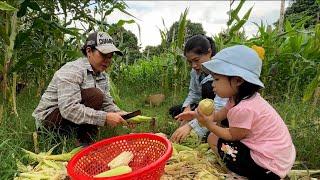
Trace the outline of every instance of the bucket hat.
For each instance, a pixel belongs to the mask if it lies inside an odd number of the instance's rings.
[[[237,76],[242,78],[246,81],[259,86],[263,88],[264,85],[259,78],[261,73],[262,61],[254,50],[244,45],[236,45],[224,49],[217,53],[211,60],[206,62],[202,64],[203,70],[208,73],[214,73],[223,75],[228,76]]]

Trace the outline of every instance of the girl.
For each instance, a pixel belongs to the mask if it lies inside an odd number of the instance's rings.
[[[258,90],[264,87],[263,83],[259,80],[262,64],[261,60],[255,51],[243,45],[237,45],[225,49],[221,51],[210,61],[203,64],[204,70],[210,73],[214,77],[213,91],[221,97],[230,98],[226,106],[218,112],[214,113],[210,116],[206,116],[197,110],[187,113],[181,114],[178,118],[183,119],[191,116],[195,117],[212,132],[208,138],[208,142],[213,150],[217,150],[219,154],[226,164],[228,169],[240,175],[253,179],[277,179],[284,178],[292,167],[295,160],[296,152],[289,132],[284,122],[274,108],[265,100],[259,95]],[[214,123],[228,117],[229,124],[229,128],[221,128]]]
[[[186,42],[184,50],[184,54],[192,69],[190,73],[191,78],[190,82],[189,91],[188,95],[183,104],[178,106],[172,107],[168,112],[174,117],[183,112],[194,110],[201,99],[207,98],[214,99],[216,107],[216,109],[222,108],[226,103],[228,99],[223,99],[219,97],[214,98],[216,94],[212,93],[212,89],[211,85],[213,81],[211,75],[207,74],[202,71],[201,64],[210,60],[210,58],[214,56],[216,51],[214,41],[209,37],[202,35],[195,35],[190,38]],[[186,119],[188,120],[182,121],[181,125],[173,134],[171,138],[172,142],[177,142],[181,141],[189,134],[192,129],[196,132],[199,137],[202,138],[209,133],[207,129],[199,126],[197,119]]]

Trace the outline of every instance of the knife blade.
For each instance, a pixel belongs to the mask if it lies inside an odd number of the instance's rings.
[[[130,113],[123,115],[120,116],[125,120],[127,120],[131,118],[136,116],[141,115],[141,110],[138,110],[134,111]]]

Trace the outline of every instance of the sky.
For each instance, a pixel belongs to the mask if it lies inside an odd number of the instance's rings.
[[[121,19],[134,19],[137,24],[128,24],[124,25],[124,28],[131,31],[137,36],[139,44],[143,48],[148,45],[156,46],[160,44],[161,40],[159,29],[164,29],[162,17],[165,23],[165,26],[169,29],[174,22],[179,20],[179,18],[186,8],[190,8],[187,17],[192,22],[201,23],[208,36],[212,36],[220,32],[227,27],[226,24],[228,20],[227,12],[229,11],[229,1],[124,1],[128,6],[127,11],[138,18],[136,19],[115,10],[107,19],[107,23],[114,23]],[[249,8],[253,6],[253,9],[250,17],[248,21],[244,26],[246,34],[250,37],[256,33],[258,29],[256,25],[253,22],[260,24],[261,21],[266,24],[272,24],[279,19],[280,11],[280,1],[246,1],[239,14],[240,19],[247,12]],[[239,2],[237,0],[232,7],[233,10]],[[141,39],[139,36],[139,29],[137,25],[138,23],[140,27]],[[287,0],[284,7],[288,7],[288,1]]]

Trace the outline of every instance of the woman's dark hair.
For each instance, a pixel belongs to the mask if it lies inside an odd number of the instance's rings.
[[[212,53],[211,52],[211,57],[212,57],[216,54],[216,50],[215,43],[211,37],[209,37],[199,34],[201,35],[195,35],[189,38],[186,43],[185,46],[184,50],[184,54],[185,56],[187,52],[192,52],[199,55],[207,54],[208,53],[208,49],[210,48]]]
[[[86,50],[88,47],[91,48],[92,51],[94,52],[96,50],[95,46],[88,45],[84,45],[81,49],[82,54],[87,57],[87,53]]]
[[[234,101],[235,101],[235,105],[239,104],[241,100],[249,99],[251,97],[257,92],[261,89],[261,87],[255,84],[250,83],[250,82],[245,81],[239,86],[238,93],[235,98]],[[233,77],[229,77],[229,81],[232,80],[230,79],[236,76],[231,76]]]

